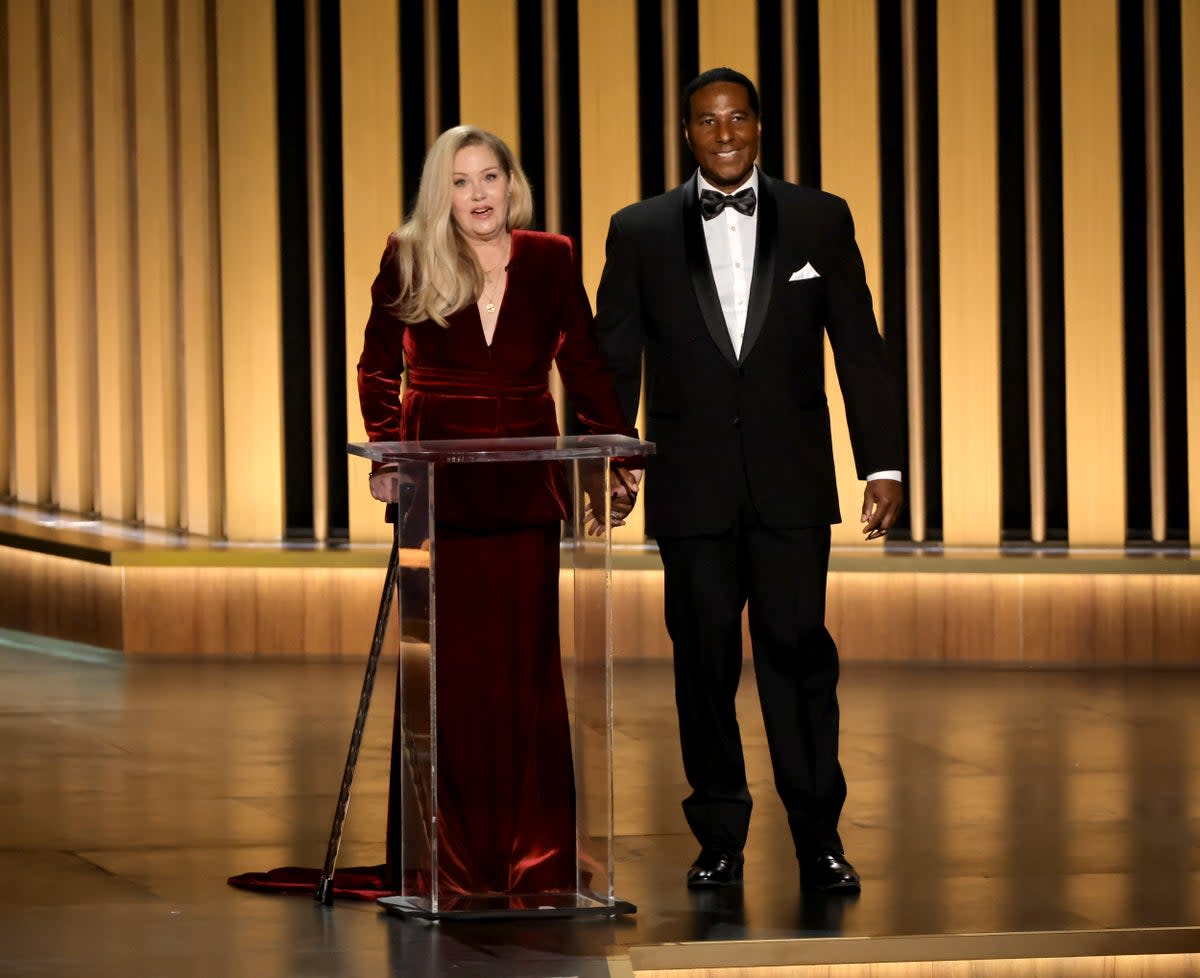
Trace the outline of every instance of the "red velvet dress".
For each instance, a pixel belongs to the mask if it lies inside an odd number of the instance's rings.
[[[511,466],[493,463],[454,467],[438,473],[435,548],[437,599],[438,844],[442,891],[527,893],[571,889],[576,885],[574,791],[567,709],[560,663],[558,617],[559,521],[567,515],[564,476],[557,464]],[[487,345],[475,304],[449,316],[449,329],[430,322],[406,326],[386,310],[399,287],[390,239],[372,290],[373,304],[359,366],[360,401],[371,441],[557,435],[556,409],[548,389],[549,368],[555,362],[575,412],[590,432],[636,434],[625,422],[607,368],[593,340],[591,312],[570,238],[531,231],[513,232],[508,279],[491,345]],[[398,727],[394,732],[386,865],[337,871],[334,893],[371,898],[400,890],[400,780],[404,775]],[[315,872],[288,869],[233,878],[234,885],[266,889],[313,889]],[[402,403],[398,393],[404,368],[408,378]]]

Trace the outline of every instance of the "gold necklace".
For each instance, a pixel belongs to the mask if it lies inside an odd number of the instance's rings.
[[[486,284],[481,297],[485,300],[484,308],[486,312],[490,314],[495,313],[496,309],[495,294],[495,289],[503,278],[504,273],[502,268],[500,275],[493,281],[491,277],[491,272],[485,272],[485,280]],[[497,269],[491,269],[492,273]]]
[[[484,301],[484,309],[489,314],[495,314],[497,307],[497,299],[496,290],[506,274],[511,245],[511,239],[505,243],[502,260],[491,269],[484,269],[485,284],[481,297]],[[500,274],[493,283],[492,275],[499,270]]]

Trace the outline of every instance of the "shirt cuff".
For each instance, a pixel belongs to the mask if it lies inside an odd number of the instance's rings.
[[[876,480],[885,479],[900,482],[902,481],[902,473],[898,470],[884,470],[878,472],[872,473],[867,476],[865,481],[869,482]]]

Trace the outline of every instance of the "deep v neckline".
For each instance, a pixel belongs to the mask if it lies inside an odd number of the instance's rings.
[[[519,230],[515,228],[511,233],[508,258],[506,265],[505,282],[500,294],[490,342],[483,324],[483,319],[478,300],[472,306],[475,312],[479,328],[479,335],[483,342],[485,349],[492,350],[496,341],[502,316],[503,316],[518,250]]]
[[[504,287],[500,294],[496,312],[496,317],[492,327],[491,339],[489,341],[477,300],[473,305],[479,326],[479,334],[483,341],[486,348],[490,350],[494,346],[497,336],[502,314],[503,316],[511,275],[511,256],[510,254],[509,270],[506,274]]]

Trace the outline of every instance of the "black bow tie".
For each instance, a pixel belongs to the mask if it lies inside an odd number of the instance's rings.
[[[732,195],[726,195],[710,189],[702,189],[700,195],[700,201],[702,213],[705,220],[709,220],[715,218],[728,206],[747,216],[753,216],[756,205],[756,196],[754,187],[748,187]]]

